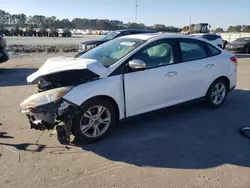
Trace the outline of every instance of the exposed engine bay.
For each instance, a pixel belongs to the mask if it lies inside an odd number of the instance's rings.
[[[99,78],[100,77],[96,74],[92,72],[87,69],[84,69],[80,70],[70,70],[47,75],[41,77],[38,83],[37,88],[38,86],[38,91],[40,92],[56,88],[67,86],[77,85],[85,83]]]

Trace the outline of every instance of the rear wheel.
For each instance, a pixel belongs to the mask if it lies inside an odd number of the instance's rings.
[[[114,106],[108,101],[104,100],[95,99],[90,101],[86,103],[79,114],[76,116],[74,120],[72,133],[76,138],[76,140],[86,143],[91,143],[96,142],[104,138],[108,135],[112,128],[116,123],[116,115]]]
[[[223,40],[223,49],[225,49],[228,43],[226,40]]]
[[[3,63],[8,61],[9,60],[9,56],[5,53],[3,53],[1,57],[1,53],[0,56],[0,63]]]
[[[248,47],[245,48],[245,53],[248,54],[250,53],[250,48]]]
[[[226,81],[223,79],[218,79],[211,85],[206,95],[206,100],[207,104],[211,107],[216,108],[222,105],[226,98],[227,94],[227,90],[228,86]]]

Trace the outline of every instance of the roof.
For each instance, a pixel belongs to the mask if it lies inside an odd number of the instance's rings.
[[[210,35],[219,35],[215,33],[196,33],[194,34],[190,34],[193,36],[197,36]]]
[[[121,30],[114,30],[115,32],[119,32],[132,31],[140,31],[149,32],[156,33],[156,32],[152,30],[142,29],[123,29]]]
[[[159,36],[159,33],[148,33],[144,34],[136,34],[123,36],[122,38],[131,38],[145,40],[149,40],[151,38]]]
[[[141,34],[129,35],[121,37],[122,38],[131,38],[144,40],[157,39],[174,38],[194,39],[203,41],[208,42],[207,40],[200,37],[199,37],[192,35],[186,35],[171,33],[148,33],[144,34]]]

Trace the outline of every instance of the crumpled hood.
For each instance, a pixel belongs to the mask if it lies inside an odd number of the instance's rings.
[[[92,59],[75,58],[69,57],[55,57],[49,59],[44,63],[42,67],[32,74],[27,77],[27,82],[30,83],[34,82],[36,80],[42,76],[51,74],[65,71],[70,70],[76,70],[87,69],[100,76],[106,73],[107,69],[107,68],[102,65],[101,63],[96,60]]]

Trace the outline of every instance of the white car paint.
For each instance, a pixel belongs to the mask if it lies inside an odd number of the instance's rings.
[[[220,55],[200,60],[193,61],[156,68],[143,71],[129,73],[124,75],[124,82],[126,102],[126,117],[135,115],[161,108],[184,102],[201,97],[205,96],[209,87],[215,79],[221,76],[225,76],[230,79],[231,87],[236,86],[235,65],[229,59],[233,54],[223,51]],[[64,98],[77,104],[80,105],[86,100],[95,96],[104,95],[112,97],[118,104],[121,114],[123,111],[124,105],[122,101],[123,97],[120,92],[122,91],[120,84],[112,79],[120,79],[120,77],[116,76],[114,77],[110,77],[104,79],[79,86],[67,94]],[[150,43],[166,36],[157,35],[140,35],[126,36],[123,38],[137,38],[150,40],[147,43],[129,54],[121,61],[117,62],[113,67],[114,69],[120,65],[126,59],[143,47]],[[165,75],[170,72],[177,72],[177,74],[171,77]],[[79,98],[79,93],[87,93]],[[178,36],[180,38],[189,38],[185,36]],[[176,36],[168,36],[168,38],[175,38]],[[199,40],[206,41],[205,39],[199,38]],[[211,67],[205,67],[211,64]]]
[[[122,77],[123,76],[119,75],[117,76],[107,77],[105,78],[90,82],[74,87],[70,92],[66,94],[63,98],[79,106],[81,106],[84,102],[93,97],[100,96],[107,96],[112,98],[117,104],[119,109],[120,119],[122,119],[125,117],[124,106],[124,99],[122,81]]]
[[[100,76],[100,79],[79,85],[75,87],[63,97],[65,99],[79,106],[89,99],[98,96],[107,96],[112,98],[118,105],[120,115],[120,119],[131,116],[150,111],[198,98],[204,97],[209,87],[214,80],[222,76],[227,77],[230,81],[230,88],[236,86],[236,64],[231,61],[230,58],[233,54],[225,51],[210,43],[212,45],[221,51],[221,54],[213,57],[188,62],[173,64],[156,68],[148,69],[143,71],[133,72],[122,75],[110,76],[111,73],[125,61],[143,47],[157,40],[171,38],[188,38],[193,39],[193,36],[175,35],[171,36],[151,34],[125,36],[124,38],[135,38],[147,40],[148,41],[128,54],[113,65],[108,68],[105,67],[100,63],[94,60],[78,59],[69,59],[59,58],[50,60],[41,68],[27,79],[31,81],[43,75],[71,69],[82,69],[87,68]],[[209,43],[207,40],[195,37],[197,38],[195,39]],[[123,84],[123,78],[124,80],[124,87]]]
[[[205,96],[208,89],[214,80],[221,76],[224,76],[230,79],[231,87],[234,87],[231,85],[236,85],[236,80],[231,79],[231,73],[236,71],[230,68],[235,68],[235,65],[231,66],[230,57],[233,55],[229,53],[223,53],[220,55],[204,59],[181,63],[178,68],[178,71],[180,79],[180,103],[199,98],[200,97]]]
[[[215,45],[223,47],[223,41],[221,37],[220,37],[221,36],[217,34],[203,33],[200,33],[196,34],[191,34],[191,36],[203,37],[210,36],[217,36],[220,38],[218,38],[214,40],[209,40],[210,42],[211,43]]]
[[[127,116],[131,116],[139,114],[172,105],[177,104],[179,101],[180,88],[178,82],[179,84],[180,77],[177,75],[170,75],[173,71],[177,71],[179,64],[174,64],[176,65],[164,66],[150,69],[142,71],[134,72],[129,73],[124,75],[124,81],[126,101],[126,106]]]
[[[107,72],[107,68],[106,68],[100,63],[96,60],[92,59],[86,59],[67,57],[54,57],[56,58],[51,58],[47,60],[44,64],[39,70],[32,74],[27,77],[27,81],[28,83],[32,83],[40,77],[44,75],[52,74],[53,73],[60,72],[68,70],[75,70],[86,69],[86,68],[90,70],[96,74],[100,76],[106,73]]]

